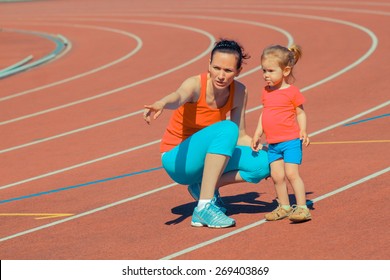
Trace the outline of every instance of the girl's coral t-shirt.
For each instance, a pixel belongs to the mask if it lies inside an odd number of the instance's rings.
[[[265,88],[263,89],[262,96],[263,109],[262,118],[262,122],[263,130],[266,136],[266,141],[270,144],[278,143],[299,138],[300,136],[300,131],[297,119],[296,107],[300,106],[305,102],[305,98],[297,87],[291,84],[288,88],[269,91]]]

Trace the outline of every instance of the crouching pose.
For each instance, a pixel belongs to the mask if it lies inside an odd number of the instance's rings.
[[[261,148],[257,151],[251,151],[251,137],[246,134],[245,127],[245,112],[248,93],[246,87],[234,79],[241,73],[243,60],[249,57],[237,42],[229,40],[220,40],[215,45],[211,53],[208,72],[186,79],[176,91],[149,105],[145,105],[144,118],[148,125],[152,119],[157,119],[166,108],[174,111],[161,142],[162,164],[169,176],[177,183],[187,185],[190,193],[198,202],[193,212],[191,225],[197,227],[205,226],[217,228],[235,226],[235,220],[226,215],[226,210],[220,197],[218,189],[225,185],[241,182],[257,183],[270,175],[267,153]],[[230,112],[230,120],[225,119]]]

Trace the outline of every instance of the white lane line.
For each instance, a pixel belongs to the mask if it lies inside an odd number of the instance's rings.
[[[82,166],[111,157],[110,155],[103,157],[83,163],[79,164],[66,168],[51,172],[34,177],[2,186],[1,185],[0,190],[14,186],[20,184],[46,177],[56,174],[61,173],[74,168],[80,165]],[[367,53],[372,53],[375,48],[372,47],[376,45],[377,39],[375,35],[365,28],[359,26],[355,27],[367,32],[373,41],[372,46],[368,51],[363,57],[368,58]],[[355,67],[364,60],[360,58],[356,61],[359,61],[359,63],[353,63],[354,67]],[[347,71],[342,70],[337,72],[337,75],[342,75]],[[322,84],[322,80],[320,81],[315,83],[316,87]],[[311,85],[301,90],[307,90],[313,88]],[[349,64],[345,69],[352,69]],[[329,76],[323,80],[330,81]],[[336,75],[331,75],[332,79],[336,78]],[[348,119],[348,121],[357,118],[355,117]],[[124,151],[113,154],[120,154],[124,153]],[[224,18],[217,18],[224,21]],[[340,23],[345,21],[335,21]],[[327,127],[326,130],[328,130],[331,128]],[[353,28],[356,24],[352,24]],[[255,108],[256,109],[260,108],[260,106]],[[330,127],[337,127],[334,125]],[[214,19],[216,17],[210,17]],[[378,106],[384,106],[383,104]],[[126,153],[129,150],[125,150]],[[348,26],[350,24],[347,22]],[[366,114],[365,112],[361,114]],[[250,112],[254,110],[252,109]],[[330,19],[326,18],[328,20]],[[203,18],[205,17],[200,17]]]
[[[0,186],[0,190],[12,187],[21,184],[29,182],[50,176],[64,172],[83,166],[90,164],[113,157],[119,155],[133,151],[150,145],[150,143],[157,143],[161,140],[156,140],[147,144],[122,151],[109,155],[68,167],[58,170],[43,174],[23,180],[5,185]],[[24,144],[6,149],[0,150],[0,154],[29,146],[51,140],[68,135],[89,129],[131,116],[142,113],[144,111],[142,110],[136,112],[118,117],[110,120],[86,127],[75,130],[58,135],[50,137],[33,142]],[[212,19],[223,21],[239,22],[243,22],[247,24],[251,24],[268,28],[273,29],[284,34],[287,38],[289,43],[293,42],[292,36],[286,31],[280,28],[271,25],[258,23],[259,22],[244,21],[231,19],[210,17]],[[257,71],[258,67],[241,75],[242,78]],[[209,38],[212,39],[212,42],[207,50],[203,54],[210,52],[214,44],[214,38],[209,36]],[[140,22],[144,23],[144,21],[136,21]],[[190,62],[194,60],[190,60]]]
[[[356,61],[337,72],[315,83],[301,89],[303,92],[327,82],[347,72],[361,63],[371,55],[375,50],[378,44],[378,40],[374,33],[368,29],[362,26],[352,23],[338,20],[334,20],[340,24],[346,24],[353,27],[361,30],[369,35],[372,41],[370,48],[365,54],[356,60]],[[272,25],[256,22],[244,20],[229,19],[221,17],[203,16],[192,16],[192,18],[196,18],[200,19],[211,20],[227,21],[246,24],[251,25],[259,26],[271,29],[281,33],[286,36],[288,41],[288,46],[293,42],[293,38],[289,32],[278,27]],[[78,129],[55,136],[50,137],[18,146],[8,148],[0,151],[2,153],[10,151],[29,146],[61,137],[99,126],[113,121],[122,119],[130,115],[128,114],[113,119],[83,128]],[[239,78],[247,76],[257,71],[261,68],[260,66],[243,73]],[[251,109],[246,112],[252,112],[263,107],[259,106]],[[87,19],[79,19],[82,20],[96,20],[98,19],[89,18]],[[325,18],[325,21],[333,21],[333,19]],[[188,18],[185,16],[175,16],[178,17],[183,17]],[[121,20],[112,20],[116,21],[123,22]],[[143,111],[141,110],[137,113],[139,114]],[[321,20],[324,18],[319,19],[316,17],[317,20]],[[105,19],[105,21],[110,21],[109,19]],[[131,114],[134,115],[138,112]],[[294,16],[298,16],[295,13]],[[145,23],[142,20],[141,23]]]
[[[340,23],[346,23],[346,24],[359,29],[365,32],[372,38],[373,42],[369,50],[362,58],[355,62],[353,67],[348,67],[336,73],[321,81],[310,86],[304,89],[307,90],[333,79],[338,76],[345,72],[346,72],[359,64],[373,53],[377,46],[378,42],[377,38],[373,32],[366,28],[362,26],[352,23],[341,20],[334,20]],[[262,224],[267,221],[264,219],[246,226],[239,229],[207,241],[185,249],[172,254],[162,258],[164,260],[172,259],[190,252],[201,248],[224,239],[252,228]],[[361,179],[350,184],[342,187],[312,200],[313,202],[317,202],[321,200],[344,191],[369,180],[381,175],[390,171],[390,167],[386,168]],[[336,127],[351,120],[356,118],[356,116],[349,119],[323,129],[310,135],[316,135],[323,132],[327,131]],[[376,107],[377,108],[381,108],[388,105],[390,102],[386,102]],[[280,13],[271,13],[277,15],[285,15],[289,16],[292,14]],[[322,18],[324,17],[310,16],[304,16],[307,18]],[[370,112],[374,111],[374,109],[371,109]],[[365,114],[361,113],[360,116]]]
[[[63,219],[34,228],[11,235],[0,238],[0,242],[1,242],[15,238],[38,231],[44,229],[60,224],[80,218],[101,211],[126,203],[130,201],[150,195],[170,188],[179,184],[175,183],[172,183],[153,190],[112,203]],[[168,260],[201,248],[229,237],[238,234],[255,227],[261,225],[267,221],[264,219],[259,221],[242,227],[236,230],[190,247],[170,255],[166,256],[162,258]],[[368,181],[386,173],[390,171],[390,167],[381,170],[335,190],[323,195],[313,199],[310,201],[317,202],[322,200],[358,185],[364,182]]]
[[[106,121],[101,122],[63,133],[35,141],[15,146],[0,150],[0,154],[8,152],[33,145],[52,140],[90,129],[113,122],[121,120],[125,118],[140,114],[144,111],[140,110],[135,112],[117,117]],[[293,44],[293,38],[289,32],[278,27],[267,24],[258,23],[258,22],[238,20],[223,18],[209,17],[205,17],[207,18],[202,17],[202,19],[209,19],[230,22],[242,23],[252,25],[268,28],[276,31],[282,33],[286,37],[288,41],[288,45]],[[254,73],[261,69],[261,65],[241,74],[238,79],[245,77]],[[94,20],[93,18],[87,20]],[[109,21],[107,19],[103,21]],[[198,16],[194,18],[199,18]],[[114,21],[119,21],[118,19]]]
[[[8,240],[25,235],[31,233],[47,228],[60,224],[80,218],[101,211],[129,202],[133,200],[147,196],[152,194],[172,187],[176,185],[176,183],[172,183],[150,191],[142,193],[138,195],[134,196],[109,204],[90,210],[70,217],[63,219],[50,223],[34,228],[24,231],[8,236],[0,238],[0,242]]]
[[[20,61],[19,61],[15,63],[14,64],[2,69],[0,69],[0,74],[8,71],[19,67],[26,64],[33,59],[33,55],[30,55],[28,56]]]
[[[3,28],[2,31],[11,33],[15,33],[26,34],[40,37],[50,41],[50,42],[55,44],[56,48],[49,53],[42,57],[32,62],[28,63],[33,57],[31,54],[30,59],[22,61],[16,64],[11,66],[6,70],[0,70],[0,79],[35,68],[41,67],[46,64],[51,63],[57,60],[58,58],[71,50],[72,46],[64,36],[60,35],[54,35],[43,32],[31,31],[26,30],[14,29]]]
[[[169,74],[180,69],[185,67],[199,60],[205,56],[208,55],[212,48],[215,41],[215,38],[209,33],[205,31],[187,26],[180,25],[160,22],[146,21],[122,21],[125,22],[134,22],[153,25],[158,25],[171,27],[181,29],[187,30],[199,33],[204,35],[209,38],[210,42],[209,46],[204,51],[193,58],[179,65],[155,75],[149,77],[135,82],[127,85],[86,98],[44,110],[34,113],[22,116],[12,119],[0,122],[0,125],[3,125],[34,117],[76,105],[110,95],[136,86],[142,84],[149,82],[153,80]]]
[[[390,105],[390,100],[363,112],[356,115],[350,118],[344,120],[322,129],[312,133],[311,132],[309,136],[314,136],[330,130],[360,118],[375,111]]]
[[[61,169],[26,179],[12,183],[6,185],[0,186],[0,190],[12,187],[29,182],[47,177],[61,173],[84,166],[121,155],[150,146],[158,143],[162,140],[156,140],[151,142],[131,148],[101,157],[71,166]],[[364,112],[358,114],[352,117],[345,120],[329,126],[308,135],[311,137],[330,130],[335,128],[341,125],[349,122],[380,109],[390,104],[390,101],[384,103],[374,107]]]
[[[4,97],[0,98],[0,102],[15,98],[41,90],[56,86],[62,84],[81,78],[85,76],[90,75],[103,70],[107,68],[111,67],[126,60],[137,53],[142,47],[142,40],[137,36],[131,33],[122,30],[110,28],[94,26],[86,25],[81,25],[51,24],[53,25],[70,27],[79,28],[92,29],[120,34],[131,38],[136,41],[136,47],[130,52],[124,56],[109,63],[98,67],[86,72],[64,79],[45,85],[14,94]],[[29,23],[29,25],[38,25],[40,24],[35,24]],[[57,57],[60,57],[65,54],[61,54]],[[71,41],[68,41],[69,46]],[[71,49],[67,50],[67,52]]]
[[[0,125],[3,125],[26,119],[30,118],[51,112],[86,102],[102,97],[136,86],[160,77],[182,68],[208,54],[212,47],[212,44],[208,49],[199,56],[185,63],[174,68],[151,77],[125,86],[84,99],[73,102],[34,113],[22,116],[12,119],[0,122]],[[158,25],[179,28],[201,33],[209,37],[212,43],[216,42],[212,35],[204,31],[194,28],[182,25],[172,24],[162,22],[158,22],[137,20],[115,20],[105,19],[104,22],[119,22],[132,23],[145,24]],[[281,28],[271,25],[257,22],[214,17],[202,17],[198,16],[192,18],[206,19],[210,19],[255,25],[275,30],[285,35],[288,40],[288,44],[291,44],[293,40],[291,34]],[[0,102],[9,99],[13,98],[60,84],[85,76],[101,70],[102,70],[100,66],[99,68],[76,76],[47,85],[2,98],[0,98]],[[75,19],[78,20],[84,21],[99,20],[103,19],[99,19],[87,18],[89,19]],[[77,25],[73,25],[76,27],[83,27],[92,28],[95,26]],[[260,69],[260,67],[251,70],[247,75]]]
[[[112,157],[112,154],[107,156],[103,157],[82,163],[66,168],[44,174],[34,177],[2,186],[1,185],[0,189],[8,188],[20,184],[28,182],[60,173],[73,169],[79,166],[83,166],[89,164]],[[380,105],[360,114],[346,120],[333,125],[326,128],[322,131],[326,131],[336,127],[341,124],[345,123],[383,107],[388,105],[390,102],[386,102]],[[368,53],[372,53],[375,48],[377,40],[374,34],[367,31],[373,41],[372,47],[369,50],[363,57],[366,59],[368,58]],[[348,69],[348,70],[352,69],[351,64],[342,70],[337,72],[338,76],[345,73],[344,69]],[[357,62],[353,63],[354,67],[355,67],[363,61],[360,57]],[[246,111],[248,112],[252,112],[262,107],[259,106]],[[305,91],[314,87],[311,84],[310,86],[303,88],[302,91]],[[124,151],[113,154],[114,155],[118,154],[122,154],[128,152],[129,150]],[[316,86],[322,85],[322,79],[321,81],[315,83]],[[332,80],[328,77],[323,80],[329,81]],[[311,134],[311,136],[318,134],[320,132],[316,132]],[[91,126],[82,130],[88,129],[97,126]],[[336,78],[336,75],[331,75],[332,79]],[[135,114],[143,112],[141,110],[135,113]],[[64,133],[68,135],[75,132]],[[134,150],[138,148],[137,147],[130,149],[130,150]],[[117,120],[124,118],[123,117],[116,118]],[[41,140],[45,142],[45,139]],[[57,139],[58,137],[53,136]],[[11,148],[7,150],[14,149]]]
[[[136,115],[143,113],[144,110],[140,110],[138,111],[124,115],[91,125],[83,127],[70,131],[59,134],[41,139],[16,146],[15,146],[1,150],[0,149],[0,154],[12,151],[30,146],[45,142],[63,137],[68,136],[73,134],[91,129],[111,123],[117,121]]]
[[[161,260],[167,260],[172,259],[185,254],[199,249],[206,246],[243,232],[265,223],[267,221],[263,219],[259,221],[245,226],[238,229],[211,239],[204,242],[199,243],[195,245],[161,258]],[[390,171],[390,167],[386,168],[372,174],[362,178],[356,181],[330,192],[311,200],[313,202],[317,202],[337,194],[347,190],[358,185],[375,178],[384,174]]]
[[[24,234],[20,234],[23,235],[28,233],[32,230],[37,231],[33,229],[32,229],[29,231],[25,231],[25,233]],[[49,226],[47,226],[42,226],[42,228],[45,228]],[[385,172],[389,171],[387,170],[389,169],[385,169],[386,171]],[[66,220],[62,220],[58,222],[64,221]],[[15,234],[14,237],[17,237]],[[3,241],[2,238],[0,241]],[[93,211],[92,209],[91,211]],[[87,213],[86,211],[85,213]],[[82,215],[81,213],[80,215]],[[39,230],[38,228],[37,230]],[[20,236],[19,234],[18,236]]]
[[[16,182],[10,184],[4,185],[0,187],[0,190],[12,187],[17,185],[22,184],[29,182],[47,177],[65,172],[74,169],[81,167],[101,161],[125,154],[130,152],[150,146],[156,144],[160,142],[160,140],[156,140],[151,142],[121,151],[111,154],[98,158],[84,162],[71,166],[61,169],[50,172],[26,179]]]
[[[363,6],[378,6],[382,7],[386,6],[390,6],[390,3],[378,2],[367,2],[369,1],[364,2],[360,2],[342,1],[310,1],[310,4],[324,4],[328,5],[333,4],[340,5],[344,5]],[[306,6],[300,6],[303,8]],[[337,9],[336,7],[335,9]],[[366,11],[365,9],[364,11]]]

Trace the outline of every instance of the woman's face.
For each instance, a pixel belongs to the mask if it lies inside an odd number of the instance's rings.
[[[211,61],[209,65],[209,71],[211,79],[215,88],[220,89],[227,88],[233,81],[235,77],[239,75],[241,69],[237,69],[237,58],[235,54],[218,52],[215,52]]]

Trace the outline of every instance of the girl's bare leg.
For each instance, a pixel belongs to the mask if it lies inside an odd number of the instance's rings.
[[[296,200],[297,205],[306,205],[306,195],[304,183],[299,174],[299,166],[296,164],[287,163],[285,164],[286,168],[286,175],[289,181],[293,188],[295,194]]]
[[[290,205],[290,204],[285,177],[285,172],[284,167],[285,165],[283,160],[277,160],[273,162],[272,162],[270,166],[271,168],[271,176],[273,180],[279,204],[284,205]]]

